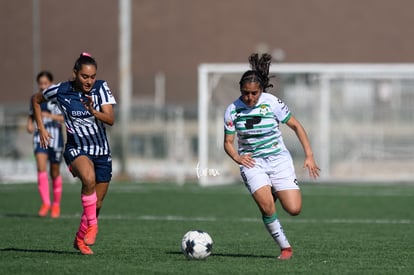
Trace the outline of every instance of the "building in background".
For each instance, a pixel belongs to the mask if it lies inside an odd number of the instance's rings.
[[[245,62],[248,55],[255,51],[266,51],[274,54],[281,62],[332,63],[365,63],[414,62],[414,18],[411,12],[414,8],[414,2],[407,0],[368,0],[364,1],[320,0],[297,1],[265,0],[250,1],[246,0],[199,0],[138,0],[132,1],[132,43],[133,97],[152,100],[154,96],[154,79],[156,74],[162,72],[165,76],[165,102],[178,105],[193,105],[197,97],[197,67],[199,63],[214,62]],[[116,96],[118,84],[118,0],[82,0],[64,1],[46,0],[14,1],[0,0],[0,51],[2,55],[0,74],[2,81],[1,103],[18,103],[26,101],[28,95],[33,89],[33,3],[38,3],[39,25],[39,68],[54,71],[57,80],[64,81],[71,77],[71,70],[74,61],[80,52],[89,50],[99,61],[99,76],[108,80]]]

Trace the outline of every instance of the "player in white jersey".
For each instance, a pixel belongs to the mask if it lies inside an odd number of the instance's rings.
[[[295,132],[304,150],[305,156],[304,167],[309,170],[309,175],[313,178],[318,177],[320,170],[315,161],[308,137],[304,129],[297,119],[293,116],[283,101],[272,95],[267,93],[266,89],[273,86],[269,82],[269,69],[272,57],[268,54],[261,55],[253,54],[248,58],[252,69],[243,74],[239,83],[241,94],[239,98],[227,107],[224,117],[225,128],[224,147],[225,152],[239,165],[242,178],[261,212],[263,221],[267,229],[282,251],[278,258],[285,261],[292,257],[293,251],[277,217],[275,203],[278,198],[282,206],[290,215],[297,215],[301,212],[302,202],[301,193],[297,181],[291,156],[284,143],[279,128],[279,123],[284,123]],[[238,138],[238,150],[234,146],[235,134]]]
[[[34,124],[33,111],[32,105],[30,102],[30,110],[27,121],[27,131],[31,134],[33,134],[33,145],[37,168],[37,176],[38,190],[42,201],[42,205],[38,212],[38,216],[45,217],[51,210],[51,218],[58,218],[60,215],[60,205],[62,194],[62,178],[60,174],[60,164],[62,160],[63,146],[63,141],[62,124],[64,120],[60,111],[56,104],[49,102],[41,103],[42,116],[43,122],[47,130],[53,134],[54,138],[47,148],[42,148],[40,142],[39,133]],[[53,75],[47,71],[42,71],[37,74],[36,80],[40,91],[42,91],[53,84]],[[49,169],[53,190],[53,203],[50,202],[49,182],[47,170],[47,164],[49,161]]]
[[[110,148],[105,129],[105,125],[113,125],[114,121],[113,106],[116,102],[106,82],[102,80],[96,80],[97,64],[94,58],[89,53],[82,53],[75,63],[73,70],[74,80],[57,84],[52,86],[46,90],[35,95],[33,99],[34,114],[39,127],[40,143],[45,147],[50,141],[51,135],[45,128],[41,120],[39,104],[45,101],[56,102],[64,115],[67,135],[64,156],[65,160],[73,175],[79,178],[82,182],[81,197],[83,211],[79,228],[73,246],[83,254],[94,254],[90,247],[94,244],[98,230],[98,216],[112,176],[112,162]]]

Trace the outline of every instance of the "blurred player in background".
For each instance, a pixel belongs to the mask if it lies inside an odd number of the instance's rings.
[[[58,218],[60,215],[60,205],[62,194],[62,178],[60,174],[60,164],[62,160],[63,146],[62,124],[64,121],[63,117],[57,105],[51,102],[47,102],[40,104],[42,122],[47,130],[54,137],[47,148],[43,148],[40,143],[39,133],[34,124],[33,109],[32,103],[30,103],[30,112],[27,121],[27,131],[31,134],[33,134],[33,144],[37,167],[37,174],[38,188],[42,203],[40,210],[38,211],[38,215],[42,217],[46,217],[50,209],[52,218]],[[36,80],[40,91],[44,90],[53,84],[53,75],[47,71],[41,71],[37,76]],[[52,181],[53,193],[53,203],[51,204],[49,188],[49,182],[47,170],[47,166],[48,160],[50,165],[49,170]]]
[[[65,161],[74,176],[78,177],[82,181],[81,200],[83,208],[80,225],[73,246],[83,254],[94,254],[90,247],[94,244],[98,230],[98,215],[108,189],[109,183],[112,177],[112,161],[109,143],[107,137],[105,125],[113,125],[114,121],[113,106],[116,102],[106,82],[96,79],[97,69],[97,64],[94,58],[88,53],[82,53],[76,61],[73,70],[74,80],[57,84],[42,92],[37,93],[33,99],[33,103],[35,119],[38,124],[41,145],[45,147],[50,143],[52,136],[42,124],[40,104],[46,101],[56,102],[64,114],[67,136],[67,140],[64,152]]]
[[[241,96],[226,108],[224,119],[225,127],[224,150],[240,167],[240,171],[245,184],[259,208],[266,228],[281,249],[281,253],[278,258],[282,260],[289,260],[293,254],[292,248],[285,235],[276,213],[275,200],[279,199],[282,206],[290,215],[297,215],[301,212],[302,204],[301,193],[297,181],[291,156],[284,143],[279,128],[279,123],[284,123],[295,132],[303,148],[305,155],[304,168],[308,168],[310,177],[317,178],[320,170],[315,161],[308,137],[304,129],[297,119],[292,115],[288,108],[281,100],[267,92],[267,88],[274,87],[269,82],[269,69],[272,57],[268,54],[261,55],[253,54],[248,58],[252,69],[243,74],[239,83]],[[235,134],[237,134],[238,142],[238,151],[234,146]]]

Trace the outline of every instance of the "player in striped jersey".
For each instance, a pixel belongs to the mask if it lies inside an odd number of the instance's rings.
[[[278,197],[283,208],[291,215],[297,215],[301,212],[302,200],[300,191],[297,181],[291,156],[284,143],[279,128],[279,123],[284,123],[294,131],[303,147],[305,155],[304,167],[308,169],[310,177],[315,178],[319,176],[319,168],[315,162],[308,137],[303,127],[290,111],[283,101],[268,93],[266,89],[274,86],[269,83],[269,70],[271,59],[270,54],[264,54],[260,57],[256,54],[252,54],[249,59],[252,69],[243,74],[239,83],[240,85],[241,96],[226,108],[224,119],[225,127],[224,148],[225,152],[240,166],[240,171],[245,184],[259,208],[261,212],[263,221],[267,229],[282,251],[278,258],[285,261],[292,257],[293,251],[277,217],[275,203]],[[238,150],[234,146],[235,134],[238,138]]]
[[[63,144],[62,124],[64,120],[60,110],[57,105],[51,102],[46,102],[41,104],[41,116],[46,129],[54,136],[54,138],[47,148],[42,148],[40,144],[39,130],[35,129],[32,104],[30,102],[30,110],[27,122],[27,131],[31,134],[33,134],[33,145],[37,168],[37,172],[38,188],[42,203],[40,210],[38,211],[38,215],[42,217],[46,216],[50,209],[52,218],[58,218],[60,215],[60,204],[62,193],[62,179],[60,173],[60,164],[62,160]],[[53,75],[47,71],[42,71],[37,74],[36,80],[40,91],[42,91],[53,84]],[[52,181],[53,193],[53,204],[50,202],[49,181],[47,171],[47,163],[49,160],[49,170]]]
[[[67,134],[67,139],[64,152],[64,158],[73,175],[79,178],[82,182],[81,197],[83,211],[79,228],[73,246],[83,254],[94,254],[90,247],[94,244],[98,230],[98,216],[112,176],[112,163],[111,154],[106,132],[105,125],[113,125],[114,121],[113,106],[116,102],[106,82],[96,79],[97,69],[97,64],[94,58],[88,53],[82,53],[75,63],[73,73],[74,80],[57,84],[34,96],[33,101],[35,119],[39,126],[40,140],[42,146],[47,146],[52,138],[41,121],[40,112],[40,104],[45,101],[56,102],[64,115]]]

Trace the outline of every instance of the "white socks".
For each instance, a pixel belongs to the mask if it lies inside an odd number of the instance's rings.
[[[281,225],[277,217],[276,213],[271,216],[263,216],[263,221],[268,231],[279,246],[282,249],[290,247],[290,245]]]

